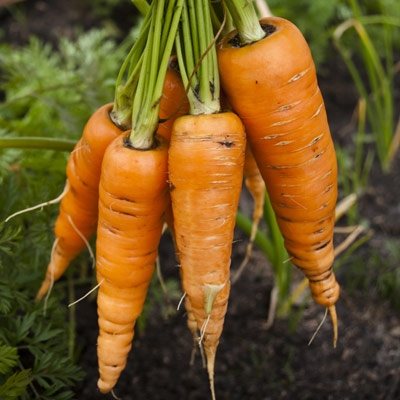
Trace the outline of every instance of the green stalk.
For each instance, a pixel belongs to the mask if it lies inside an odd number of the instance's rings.
[[[149,148],[152,146],[148,143],[139,143],[138,135],[141,139],[145,130],[141,130],[140,116],[145,114],[148,119],[147,111],[145,105],[151,95],[151,91],[155,80],[154,66],[158,67],[158,49],[154,50],[157,45],[160,45],[161,33],[160,26],[162,23],[162,11],[164,7],[164,0],[159,0],[153,3],[149,15],[151,14],[151,22],[146,46],[143,53],[143,63],[140,72],[136,90],[132,106],[132,130],[130,135],[132,146],[136,148]],[[147,126],[146,128],[146,140],[147,138]],[[140,106],[140,115],[138,112]],[[137,140],[133,140],[135,136]],[[152,54],[154,52],[157,54]]]
[[[75,146],[76,142],[72,140],[55,138],[35,137],[20,137],[16,138],[6,137],[2,137],[0,140],[0,148],[21,148],[30,149],[51,150],[71,152]]]
[[[220,111],[219,90],[219,76],[214,37],[211,19],[211,12],[208,0],[188,0],[184,8],[182,15],[182,23],[180,32],[176,40],[176,47],[179,65],[183,82],[187,89],[190,111],[192,115],[216,113]]]
[[[182,68],[181,72],[185,74],[185,82],[186,86],[189,82],[189,78],[186,72],[195,70],[195,64],[194,60],[197,58],[195,54],[199,53],[198,52],[197,42],[191,37],[192,33],[190,27],[190,16],[188,10],[188,6],[186,2],[182,14],[182,30],[185,40],[183,40],[183,49],[185,56],[185,64],[186,68]],[[196,74],[191,77],[190,83],[193,88],[198,85],[197,75]],[[182,49],[179,41],[179,45],[181,50],[182,55]]]
[[[198,84],[197,74],[193,73],[189,76],[187,71],[195,71],[195,61],[194,48],[196,44],[194,44],[191,35],[190,24],[190,20],[187,3],[185,1],[182,13],[182,17],[181,28],[176,37],[175,45],[180,72],[183,83],[186,88],[188,100],[191,108],[191,114],[193,114],[192,105],[196,105],[197,97],[195,91]]]
[[[199,33],[196,27],[197,18],[196,11],[195,2],[198,0],[187,0],[189,15],[189,19],[191,28],[191,32],[192,38],[191,43],[193,47],[194,54],[195,60],[199,59],[201,55],[201,50],[199,47]]]
[[[159,106],[160,101],[169,60],[177,32],[182,11],[184,0],[167,0],[168,6],[165,11],[165,0],[158,0],[151,3],[149,14],[151,19],[150,27],[146,45],[143,54],[143,59],[132,105],[132,127],[130,137],[130,141],[132,146],[138,149],[148,149],[152,147],[154,142],[155,132],[158,124]],[[165,46],[162,46],[163,37],[165,41]]]
[[[142,16],[146,16],[149,13],[150,7],[146,0],[132,0],[132,2],[134,5],[138,10]]]
[[[284,244],[283,238],[276,220],[276,216],[269,197],[267,193],[265,195],[264,210],[263,217],[265,222],[266,222],[270,238],[273,248],[273,254],[270,259],[274,273],[275,285],[278,290],[278,309],[279,309],[288,296],[290,291],[290,285],[292,264],[290,262]]]
[[[231,0],[224,3],[229,10],[230,14],[237,29],[240,39],[241,44],[244,45],[252,43],[260,40],[265,37],[265,33],[260,25],[259,21],[258,16],[252,2],[248,0]]]
[[[188,54],[184,50],[184,43],[182,43],[183,39],[182,39],[180,34],[178,33],[175,43],[175,49],[176,49],[179,68],[180,74],[185,87],[186,87],[187,96],[190,107],[190,113],[193,114],[194,112],[192,108],[192,105],[196,104],[197,100],[197,95],[196,97],[195,91],[192,86],[194,81],[198,82],[197,81],[197,77],[194,73],[190,78],[188,75],[185,67],[184,54]],[[194,70],[194,65],[193,68]]]
[[[143,52],[145,48],[151,21],[150,16],[150,12],[146,16],[138,37],[124,61],[118,74],[115,87],[114,104],[113,109],[110,114],[112,121],[123,130],[130,129],[132,116],[132,99],[136,90],[139,75],[143,60]]]
[[[209,80],[212,76],[212,63],[211,59],[213,51],[207,52],[203,59],[199,69],[200,77],[199,98],[206,104],[212,101],[212,94],[210,90],[210,80]],[[208,5],[208,1],[202,2],[197,0],[196,5],[197,22],[204,21],[203,32],[205,33],[199,35],[199,48],[207,51],[208,44],[207,41],[209,38],[213,38],[213,35],[210,36],[209,24],[207,22],[211,19],[207,19],[208,15],[205,15],[204,5]],[[200,29],[200,24],[198,24],[197,28]]]
[[[399,27],[400,23],[398,20],[389,16],[362,16],[357,1],[352,0],[351,4],[355,18],[347,21],[338,26],[334,33],[334,41],[347,66],[361,97],[366,101],[366,107],[368,118],[375,136],[375,141],[379,159],[384,172],[389,171],[391,162],[391,154],[390,149],[392,145],[394,125],[393,82],[393,76],[392,65],[388,64],[389,60],[393,60],[392,49],[388,48],[384,49],[387,55],[386,64],[387,68],[386,72],[375,47],[366,30],[364,25],[378,23],[387,26]],[[350,28],[354,28],[361,42],[361,54],[364,67],[367,73],[369,83],[372,96],[370,94],[348,51],[345,49],[340,40],[344,33]],[[386,43],[391,47],[391,40],[386,39]]]

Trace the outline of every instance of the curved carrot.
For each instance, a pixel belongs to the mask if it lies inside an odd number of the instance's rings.
[[[333,240],[334,213],[337,196],[337,165],[334,147],[329,128],[323,99],[318,86],[315,68],[309,48],[301,32],[290,22],[281,18],[271,17],[260,20],[266,34],[265,38],[246,46],[239,46],[237,32],[233,31],[220,43],[217,50],[222,86],[232,106],[244,123],[248,139],[267,188],[291,261],[303,271],[307,277],[314,300],[329,309],[333,320],[334,305],[339,296],[339,286],[334,276],[332,266],[334,259]],[[337,335],[337,326],[334,326],[334,343]]]
[[[213,388],[213,377],[216,352],[223,326],[230,289],[230,261],[235,220],[242,185],[245,144],[245,135],[241,121],[234,113],[227,113],[191,115],[178,118],[173,125],[169,154],[169,176],[175,235],[179,261],[181,266],[182,285],[188,299],[200,333],[200,339],[206,355],[211,388]]]
[[[98,385],[100,391],[105,393],[112,390],[126,364],[126,360],[134,335],[135,322],[142,311],[148,288],[153,273],[158,252],[158,247],[164,222],[164,215],[170,200],[167,180],[168,172],[168,152],[167,141],[160,136],[156,141],[158,145],[149,150],[137,150],[129,147],[127,138],[120,137],[113,141],[104,155],[99,191],[99,215],[96,246],[97,258],[96,262],[97,278],[99,285],[97,304],[98,308],[99,335],[97,349],[100,375]]]
[[[53,282],[60,278],[70,263],[85,247],[86,243],[96,230],[97,221],[98,187],[100,176],[101,164],[104,153],[110,142],[123,132],[110,120],[109,114],[114,104],[110,103],[99,108],[90,118],[86,124],[81,138],[77,143],[69,158],[66,171],[67,179],[67,190],[61,201],[59,214],[55,224],[55,241],[50,262],[47,269],[45,278],[35,298],[40,299],[46,294]]]
[[[249,261],[260,221],[263,215],[265,196],[265,184],[252,152],[248,143],[247,143],[245,155],[244,169],[245,185],[253,198],[254,204],[252,220],[253,220],[248,244],[246,248],[245,258],[243,260],[232,279],[232,284],[237,281]]]

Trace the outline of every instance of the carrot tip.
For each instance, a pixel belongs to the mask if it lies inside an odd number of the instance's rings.
[[[47,280],[44,280],[41,286],[36,295],[35,299],[36,301],[40,301],[43,297],[48,291],[50,287],[50,283],[52,283],[46,279]]]
[[[335,305],[332,305],[328,307],[328,310],[331,318],[333,329],[333,347],[336,348],[338,337],[338,323],[336,309]]]
[[[215,355],[215,350],[209,347],[206,347],[205,349],[207,360],[207,369],[209,378],[209,382],[212,399],[212,400],[216,400],[215,388],[214,381],[214,375]]]

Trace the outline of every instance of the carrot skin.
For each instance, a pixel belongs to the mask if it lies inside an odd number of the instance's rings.
[[[115,138],[123,133],[111,120],[109,116],[114,104],[110,103],[99,108],[88,121],[85,127],[81,138],[76,145],[68,160],[66,172],[69,189],[61,202],[59,215],[55,225],[55,233],[56,241],[43,283],[37,294],[36,298],[41,299],[48,291],[52,283],[60,278],[68,267],[70,263],[86,246],[85,240],[88,241],[96,231],[98,212],[98,188],[100,177],[101,165],[104,153],[108,146]],[[172,57],[167,70],[163,90],[163,94],[160,102],[158,134],[169,140],[171,135],[172,124],[177,117],[188,112],[189,107],[185,89],[175,63],[176,58]]]
[[[35,298],[40,299],[47,293],[53,281],[58,280],[65,271],[72,260],[85,248],[86,244],[82,236],[87,240],[96,232],[98,205],[98,187],[100,176],[101,165],[104,153],[109,144],[123,132],[108,118],[114,104],[110,103],[99,108],[89,119],[84,128],[82,137],[77,143],[69,158],[66,170],[68,190],[61,201],[59,214],[55,224],[55,233],[56,241],[50,262],[47,269],[45,278]]]
[[[115,385],[121,372],[125,368],[127,356],[134,336],[134,325],[142,311],[149,284],[154,271],[166,211],[170,202],[168,181],[168,150],[167,141],[160,136],[157,140],[159,144],[156,148],[146,151],[133,149],[127,146],[124,134],[112,142],[105,153],[99,188],[99,212],[96,247],[96,268],[99,287],[97,303],[98,309],[99,334],[97,347],[100,377],[97,384],[101,392],[106,393],[111,391]]]
[[[235,30],[227,35],[217,46],[218,61],[221,74],[221,85],[233,109],[242,119],[250,145],[267,188],[291,261],[302,270],[309,279],[311,291],[315,301],[327,307],[332,306],[339,298],[339,286],[336,281],[331,267],[333,262],[333,235],[334,213],[337,197],[337,167],[335,151],[329,128],[323,99],[318,86],[315,68],[308,45],[301,33],[295,25],[281,18],[271,17],[259,21],[270,31],[264,39],[243,47],[236,46]]]
[[[178,117],[188,114],[189,110],[189,104],[185,89],[178,68],[176,56],[170,58],[163,89],[163,93],[160,104],[159,115],[160,121],[157,132],[160,135],[165,137],[169,142],[171,135],[172,125]]]
[[[242,185],[245,144],[245,136],[241,120],[233,113],[183,116],[177,119],[173,126],[169,152],[169,175],[176,244],[181,270],[183,288],[190,303],[190,307],[202,337],[202,342],[206,354],[208,370],[213,371],[216,351],[222,331],[230,290],[230,261],[235,220]]]

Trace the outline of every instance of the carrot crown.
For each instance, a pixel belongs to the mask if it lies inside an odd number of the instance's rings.
[[[158,123],[159,106],[169,60],[172,50],[178,27],[184,0],[154,0],[149,7],[145,6],[141,8],[142,12],[147,12],[138,38],[124,62],[121,68],[117,81],[115,95],[115,103],[112,115],[113,121],[122,128],[131,130],[129,138],[131,147],[144,150],[153,147],[155,134]]]
[[[234,25],[235,25],[239,35],[241,44],[244,45],[252,43],[261,40],[265,35],[263,29],[261,28],[257,14],[252,2],[250,2],[247,0],[232,0],[224,2],[232,18]]]

